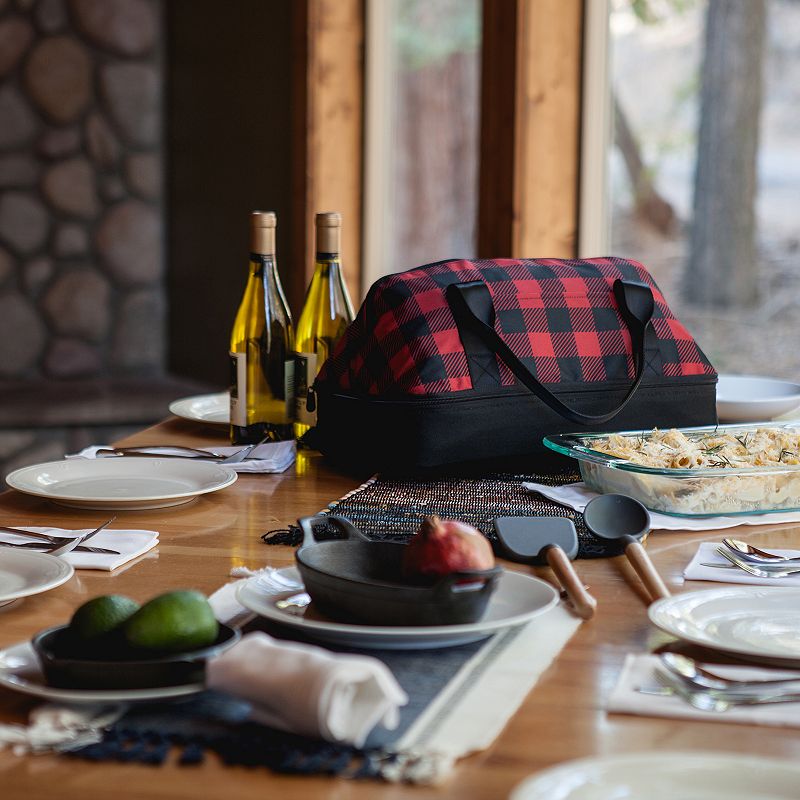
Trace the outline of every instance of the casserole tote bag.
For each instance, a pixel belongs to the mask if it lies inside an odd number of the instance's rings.
[[[583,260],[534,259],[460,260],[440,262],[382,278],[373,285],[355,319],[320,372],[308,402],[317,407],[318,423],[310,443],[332,458],[370,469],[404,471],[468,464],[507,469],[541,462],[544,435],[581,430],[605,431],[702,425],[716,422],[715,397],[717,374],[684,326],[675,318],[645,267],[621,257]]]

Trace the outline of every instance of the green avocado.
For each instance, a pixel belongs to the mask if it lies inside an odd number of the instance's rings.
[[[218,636],[218,624],[211,607],[203,594],[192,590],[178,590],[157,596],[143,605],[124,625],[124,636],[130,646],[138,649],[173,653],[198,649],[212,644]]]
[[[118,595],[96,597],[86,602],[77,609],[70,620],[69,629],[79,640],[88,641],[96,640],[117,629],[136,613],[140,608],[139,604],[127,597]]]

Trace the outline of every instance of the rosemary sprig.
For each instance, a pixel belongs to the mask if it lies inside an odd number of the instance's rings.
[[[750,453],[748,446],[750,439],[750,433],[748,433],[743,436],[736,436],[734,437],[748,454]]]
[[[723,454],[720,454],[719,458],[709,461],[709,466],[722,468],[725,467],[733,467],[733,465],[728,458],[728,457]]]
[[[718,453],[725,447],[725,443],[721,443],[716,445],[706,447],[701,450],[707,455],[712,455]]]

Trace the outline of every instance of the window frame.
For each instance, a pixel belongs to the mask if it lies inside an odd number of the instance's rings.
[[[581,125],[605,107],[596,94],[608,77],[596,74],[596,64],[608,55],[601,38],[596,38],[596,20],[609,10],[607,0],[483,0],[477,255],[481,257],[575,257],[580,250],[600,248],[603,215],[605,150],[597,137],[597,127]],[[297,251],[305,254],[301,277],[308,281],[311,258],[310,224],[314,211],[336,206],[346,211],[345,266],[354,299],[360,300],[380,272],[390,237],[389,180],[392,149],[390,51],[385,45],[393,0],[301,0],[298,31],[306,45],[300,54],[303,85],[297,89],[303,105],[297,117],[297,134],[306,141],[305,157],[296,165],[296,184],[305,212],[294,235]],[[349,103],[354,112],[332,134],[327,113],[339,103]],[[339,82],[326,79],[325,69],[339,73]],[[350,175],[345,184],[335,184],[335,176]],[[331,158],[337,161],[337,169],[330,170]],[[601,130],[610,130],[607,116]]]

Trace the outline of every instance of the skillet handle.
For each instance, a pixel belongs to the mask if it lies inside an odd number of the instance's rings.
[[[304,547],[314,544],[317,540],[314,534],[314,526],[318,524],[328,523],[332,523],[344,533],[346,539],[350,539],[362,541],[370,541],[350,520],[337,515],[320,514],[311,516],[298,519],[298,524],[303,533],[303,541],[301,546]]]
[[[437,598],[444,599],[454,593],[469,592],[475,592],[482,593],[491,589],[503,571],[502,567],[496,566],[487,570],[471,570],[450,573],[441,578],[434,587]]]

